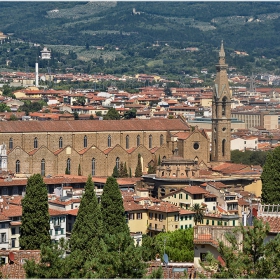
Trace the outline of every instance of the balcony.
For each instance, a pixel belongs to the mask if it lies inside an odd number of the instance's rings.
[[[163,228],[149,226],[148,229],[150,231],[162,232],[166,230]]]

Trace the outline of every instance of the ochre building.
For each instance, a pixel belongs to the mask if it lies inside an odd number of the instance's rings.
[[[142,170],[146,173],[149,165],[161,159],[169,158],[176,150],[180,156],[204,165],[209,162],[209,140],[206,133],[197,129],[193,131],[184,120],[180,119],[161,119],[141,120],[137,119],[127,120],[84,120],[62,121],[24,121],[0,122],[0,143],[6,144],[7,154],[7,169],[19,175],[39,173],[45,176],[51,176],[68,173],[74,175],[111,176],[115,166],[120,167],[121,163],[126,164],[127,170],[131,170],[131,175],[134,176],[139,154],[141,155]]]

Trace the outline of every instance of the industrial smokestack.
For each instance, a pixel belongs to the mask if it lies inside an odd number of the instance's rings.
[[[36,63],[35,66],[35,86],[38,87],[39,85],[38,81],[39,79],[38,67],[38,63]]]

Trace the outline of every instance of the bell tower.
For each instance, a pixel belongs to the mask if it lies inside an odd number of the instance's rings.
[[[231,157],[230,151],[231,129],[231,95],[228,82],[227,71],[228,66],[225,62],[225,54],[224,50],[223,41],[221,43],[221,48],[219,54],[219,62],[216,66],[217,71],[213,93],[212,104],[212,139],[211,160],[221,162],[230,161]]]

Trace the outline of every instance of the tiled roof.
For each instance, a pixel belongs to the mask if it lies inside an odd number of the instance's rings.
[[[182,189],[184,190],[191,194],[206,194],[209,192],[204,189],[198,186],[187,186]]]
[[[279,233],[280,231],[280,217],[278,216],[275,217],[271,216],[262,216],[264,217],[259,217],[257,218],[261,220],[265,223],[267,222],[269,224],[270,228],[270,232],[277,233]]]
[[[27,133],[38,132],[66,132],[79,131],[83,132],[90,131],[88,132],[103,131],[150,131],[183,130],[187,130],[189,129],[188,125],[179,119],[158,119],[146,120],[135,119],[131,120],[78,120],[56,121],[34,121],[30,122],[14,121],[12,127],[9,122],[0,122],[0,132],[5,133],[19,133],[23,132]]]
[[[180,209],[180,215],[185,215],[194,214],[195,212],[188,210],[184,209]]]
[[[56,216],[65,215],[68,214],[64,211],[61,211],[49,208],[49,212],[50,216]]]
[[[125,211],[133,211],[147,209],[144,205],[138,204],[132,201],[129,202],[125,201],[123,203]]]
[[[208,182],[208,185],[212,186],[218,189],[228,188],[227,187],[224,183],[217,181],[219,182]]]
[[[148,206],[148,209],[151,210],[155,211],[168,213],[173,212],[179,212],[180,210],[181,209],[168,202],[160,202],[160,204],[156,205]]]

